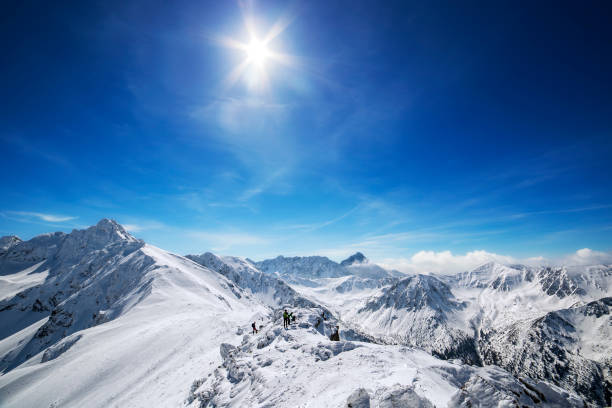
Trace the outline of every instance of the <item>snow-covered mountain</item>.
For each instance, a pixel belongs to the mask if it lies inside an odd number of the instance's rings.
[[[372,279],[380,279],[405,276],[401,273],[396,271],[389,271],[375,264],[370,263],[368,259],[361,253],[357,253],[344,260],[340,264],[335,262],[326,257],[317,256],[301,257],[287,257],[279,256],[276,258],[252,263],[261,271],[267,273],[276,274],[288,280],[296,280],[296,283],[301,283],[300,279],[303,280],[309,280],[325,278],[337,278],[345,276],[355,276]]]
[[[226,277],[240,288],[249,292],[259,300],[265,304],[272,307],[289,306],[314,307],[319,306],[302,296],[282,280],[273,275],[266,274],[260,271],[249,261],[243,258],[227,256],[218,256],[208,252],[201,255],[187,255],[186,257],[197,263],[217,272]]]
[[[458,275],[406,275],[379,267],[359,252],[339,264],[323,257],[281,257],[260,262],[208,253],[183,257],[152,246],[135,238],[116,222],[104,219],[88,229],[42,235],[27,241],[7,236],[0,241],[0,399],[1,407],[212,406],[352,406],[369,401],[375,406],[558,406],[600,406],[611,403],[610,293],[612,270],[610,266],[540,268],[492,263]],[[288,307],[298,318],[288,331],[281,330],[280,315]],[[341,342],[331,342],[328,337],[338,325]],[[249,335],[252,321],[263,331]]]
[[[357,252],[341,262],[337,263],[325,257],[316,256],[304,257],[286,257],[280,256],[276,258],[252,263],[256,267],[263,272],[276,275],[289,283],[301,288],[315,288],[328,287],[332,284],[337,284],[333,289],[343,293],[350,290],[379,288],[394,282],[405,275],[397,271],[385,269],[369,261],[362,253]],[[338,278],[350,278],[350,280]]]
[[[10,248],[19,243],[23,241],[19,237],[15,236],[5,236],[0,238],[0,256],[4,255]]]
[[[462,318],[474,328],[474,337],[478,344],[479,354],[485,364],[495,364],[507,369],[512,373],[538,379],[546,379],[566,388],[571,388],[597,406],[610,405],[612,393],[610,374],[612,367],[608,343],[611,336],[612,319],[609,313],[609,297],[612,292],[612,267],[604,265],[588,266],[536,267],[490,263],[471,271],[449,277],[439,277],[448,283],[457,297],[468,305]]]
[[[240,407],[290,407],[305,406],[328,407],[425,407],[517,406],[526,407],[544,406],[583,407],[583,402],[578,396],[546,382],[515,378],[505,371],[494,366],[478,367],[464,365],[456,361],[440,360],[421,350],[400,346],[393,346],[343,340],[331,341],[321,333],[317,310],[297,309],[300,323],[291,326],[289,330],[283,330],[273,316],[265,323],[259,336],[246,335],[232,344],[222,344],[219,349],[224,362],[211,373],[203,372],[201,377],[193,383],[188,400],[190,408],[235,406]]]
[[[245,292],[222,275],[180,256],[174,255],[133,238],[121,226],[110,220],[102,220],[96,226],[67,234],[47,234],[16,245],[0,259],[4,280],[19,275],[24,278],[34,275],[41,277],[30,287],[0,301],[0,320],[2,327],[0,342],[0,358],[4,372],[0,377],[0,399],[2,407],[95,406],[174,406],[183,404],[186,386],[202,369],[217,360],[215,343],[232,339],[236,329],[268,311],[261,303],[247,297]]]
[[[612,394],[612,378],[610,374],[612,367],[612,317],[609,310],[612,305],[612,296],[583,305],[552,312],[534,320],[520,321],[498,329],[483,329],[480,338],[480,349],[485,363],[500,366],[517,375],[526,375],[531,378],[551,381],[567,389],[572,389],[601,406],[609,405]]]

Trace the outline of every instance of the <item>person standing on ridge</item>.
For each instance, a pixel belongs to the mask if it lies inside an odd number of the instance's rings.
[[[251,334],[257,334],[258,331],[256,327],[256,323],[254,321],[252,324],[253,333]]]
[[[289,320],[289,316],[287,311],[285,308],[283,315],[283,320],[284,328],[287,328],[288,326]]]
[[[330,339],[332,341],[340,341],[339,332],[339,326],[336,326],[336,328],[335,332],[331,334]]]

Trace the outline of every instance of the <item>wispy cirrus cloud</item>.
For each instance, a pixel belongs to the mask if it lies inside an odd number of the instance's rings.
[[[54,223],[59,223],[73,220],[79,218],[76,216],[69,216],[53,214],[43,213],[37,212],[15,211],[5,211],[6,214],[15,216],[24,217],[31,219],[38,219],[42,221]]]
[[[513,218],[522,218],[530,216],[542,215],[551,214],[563,214],[576,213],[608,209],[612,208],[612,205],[607,204],[605,205],[595,205],[583,207],[572,208],[552,210],[547,210],[527,212],[514,214],[509,217]]]
[[[128,231],[134,233],[149,230],[161,229],[166,228],[166,225],[160,222],[156,221],[143,221],[145,222],[125,223],[121,225]]]

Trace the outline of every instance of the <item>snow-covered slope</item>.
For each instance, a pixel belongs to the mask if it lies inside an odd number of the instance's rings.
[[[302,257],[287,257],[279,256],[276,258],[253,263],[260,270],[266,273],[277,274],[284,278],[299,278],[306,279],[331,278],[345,276],[349,274],[345,268],[339,264],[325,257],[318,256]]]
[[[335,342],[322,335],[317,310],[298,309],[298,322],[285,331],[272,315],[262,331],[256,336],[247,335],[231,344],[223,344],[220,348],[223,364],[194,382],[188,399],[189,407],[391,407],[525,406],[530,407],[544,405],[549,406],[582,407],[583,403],[579,397],[545,382],[516,378],[497,367],[480,368],[463,365],[456,361],[442,361],[420,350],[399,346],[388,346],[345,340],[341,334],[341,341]]]
[[[610,312],[612,298],[608,297],[579,306],[548,313],[542,317],[532,320],[518,322],[499,329],[483,329],[480,338],[480,349],[485,363],[499,365],[518,375],[526,375],[532,378],[549,380],[567,389],[572,389],[599,406],[608,405],[612,395],[612,380],[609,376],[612,365],[612,319]]]
[[[376,336],[401,344],[420,347],[439,357],[446,358],[459,358],[471,364],[480,363],[473,336],[458,323],[457,314],[466,308],[465,304],[456,300],[448,286],[433,276],[423,275],[415,275],[401,280],[390,287],[384,288],[380,294],[372,297],[353,313],[345,313],[342,317]]]
[[[252,295],[265,304],[272,307],[287,306],[304,306],[313,307],[318,306],[313,302],[305,298],[299,294],[282,280],[273,275],[266,274],[260,271],[249,261],[243,258],[227,256],[219,256],[208,252],[201,255],[187,255],[186,257],[225,276],[239,287],[251,293]]]
[[[279,258],[256,263],[247,259],[210,254],[182,257],[138,241],[115,222],[106,219],[85,230],[41,235],[25,242],[13,236],[0,241],[0,407],[217,406],[352,406],[368,400],[375,406],[568,406],[598,406],[611,403],[610,293],[612,272],[610,266],[539,268],[491,263],[457,276],[405,275],[371,264],[363,254],[356,254],[339,264],[323,257]],[[287,306],[299,317],[292,330],[282,331],[278,315]],[[338,324],[342,342],[329,342],[328,337]],[[253,322],[264,329],[260,334],[245,336]],[[482,363],[501,366],[476,367]]]
[[[357,252],[339,264],[325,257],[316,256],[304,257],[286,257],[280,256],[276,258],[253,263],[258,269],[266,273],[277,274],[288,282],[308,286],[318,286],[316,280],[323,278],[336,278],[346,276],[355,276],[366,279],[384,279],[402,277],[405,275],[396,271],[389,271],[377,265],[372,263],[361,253]]]
[[[339,264],[324,257],[298,257],[288,258],[280,256],[274,259],[251,263],[265,273],[275,275],[290,284],[296,290],[328,308],[339,315],[356,308],[360,302],[372,295],[382,288],[393,284],[406,275],[396,271],[390,271],[370,262],[362,253],[358,252]]]
[[[558,385],[574,390],[597,406],[611,401],[612,391],[605,391],[606,375],[611,370],[610,361],[600,358],[603,350],[608,351],[610,319],[606,311],[597,319],[584,317],[584,310],[607,308],[603,297],[612,295],[612,267],[603,265],[594,266],[534,267],[519,265],[508,266],[490,263],[468,272],[449,277],[442,277],[451,287],[456,297],[468,306],[457,318],[474,328],[473,336],[477,342],[480,355],[486,364],[498,364],[516,374],[538,379],[547,379]],[[599,350],[595,352],[582,351],[578,356],[578,350]]]
[[[1,318],[3,334],[0,344],[4,373],[0,378],[0,399],[2,407],[75,406],[101,407],[116,406],[176,406],[182,404],[188,383],[205,367],[218,361],[216,350],[221,342],[233,338],[237,327],[245,327],[269,310],[220,274],[184,258],[145,244],[128,235],[122,227],[112,221],[102,220],[97,226],[68,234],[50,234],[19,244],[2,261],[11,268],[27,267],[33,263],[49,273],[43,283],[2,302]]]

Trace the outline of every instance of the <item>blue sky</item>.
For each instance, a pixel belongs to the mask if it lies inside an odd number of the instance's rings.
[[[480,253],[520,259],[541,256],[554,259],[587,247],[602,254],[612,250],[612,79],[612,8],[609,2],[351,2],[114,1],[66,3],[15,2],[0,24],[2,48],[0,84],[4,100],[0,115],[1,169],[6,180],[1,184],[0,233],[29,238],[42,232],[87,227],[103,217],[115,218],[149,243],[180,253],[212,251],[261,259],[281,254],[292,255],[323,254],[338,260],[359,249],[376,261],[401,264],[419,254],[463,256]],[[263,69],[249,65],[238,77],[231,74],[247,57],[246,51],[226,46],[229,38],[242,43],[250,42],[247,20],[261,41],[274,26],[276,35],[267,45],[269,52],[284,58],[265,58]]]

